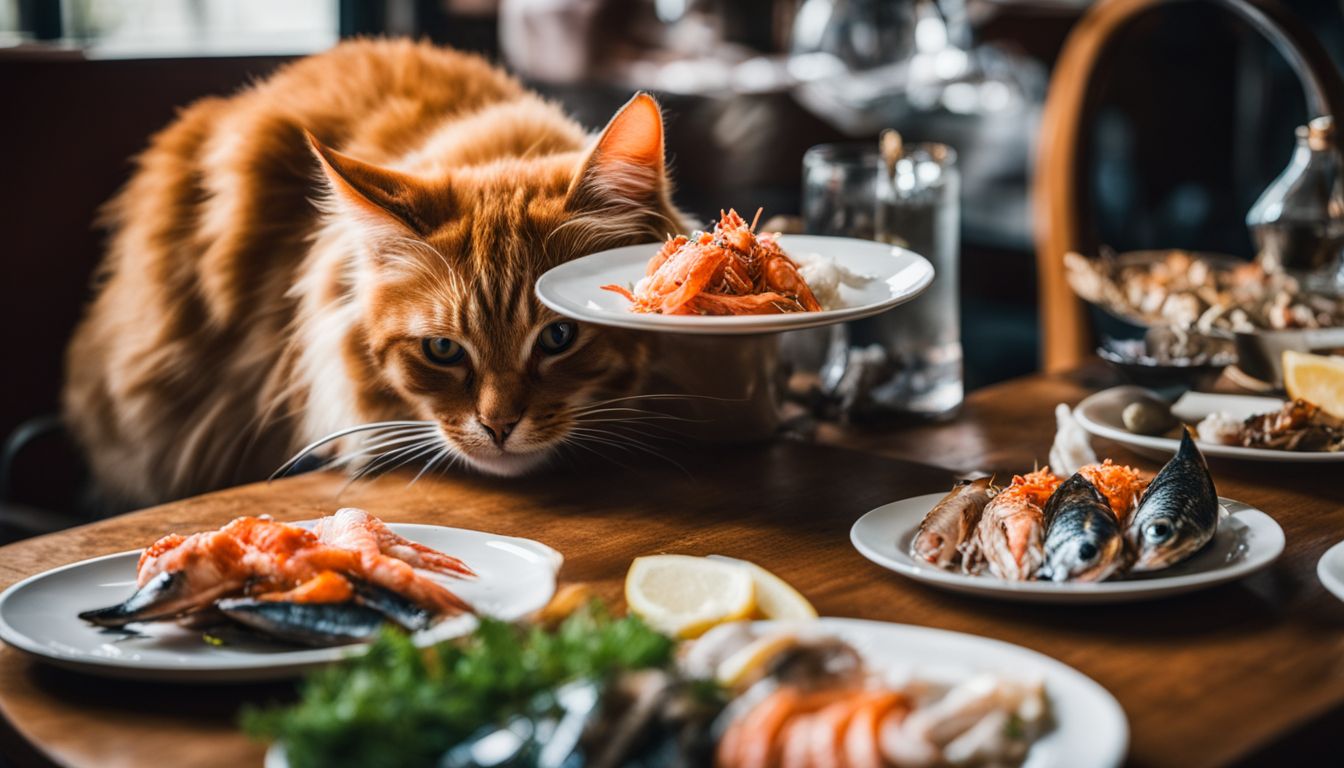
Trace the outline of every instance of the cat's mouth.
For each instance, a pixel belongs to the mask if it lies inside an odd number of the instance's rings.
[[[524,474],[542,465],[549,459],[552,452],[550,447],[526,452],[496,451],[493,456],[486,453],[461,450],[459,454],[469,467],[486,474],[510,477]]]
[[[557,443],[540,441],[527,433],[525,429],[518,430],[500,445],[476,435],[462,436],[445,426],[441,429],[442,437],[466,465],[482,473],[501,476],[518,476],[537,468],[549,460]]]

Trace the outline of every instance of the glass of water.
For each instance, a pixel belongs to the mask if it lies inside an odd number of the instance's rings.
[[[884,160],[875,142],[825,145],[812,148],[804,157],[803,219],[807,233],[875,239],[905,247],[927,258],[936,269],[933,284],[916,300],[877,316],[831,328],[819,370],[821,391],[842,417],[851,419],[883,414],[906,414],[932,418],[952,416],[961,404],[964,394],[959,318],[959,178],[954,150],[942,144],[907,145],[893,163]]]

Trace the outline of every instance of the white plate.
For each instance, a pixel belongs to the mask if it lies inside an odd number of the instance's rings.
[[[79,612],[119,603],[134,591],[138,551],[100,557],[54,569],[15,584],[0,595],[0,640],[53,664],[91,674],[135,679],[192,682],[242,682],[291,677],[306,669],[362,652],[363,646],[308,649],[261,640],[212,646],[204,642],[199,631],[189,631],[169,622],[133,624],[136,635],[91,626],[77,617]],[[464,559],[479,576],[473,581],[434,576],[483,614],[511,621],[545,606],[555,591],[555,576],[564,558],[554,549],[531,540],[442,526],[389,523],[397,534]],[[415,635],[416,642],[422,645],[470,631],[476,624],[474,617],[464,616],[444,621]]]
[[[1135,601],[1164,597],[1213,586],[1238,579],[1269,565],[1284,549],[1284,535],[1278,524],[1269,515],[1232,500],[1219,499],[1230,515],[1222,520],[1212,543],[1195,556],[1168,569],[1141,576],[1097,583],[1033,581],[1016,582],[985,575],[965,575],[917,561],[909,555],[909,546],[922,519],[945,494],[935,493],[894,502],[874,509],[859,519],[851,529],[851,543],[869,560],[919,582],[953,591],[1021,602],[1054,603],[1101,603]]]
[[[1344,601],[1344,540],[1327,550],[1318,562],[1317,567],[1318,577],[1327,590],[1340,599]]]
[[[935,271],[926,259],[908,250],[891,245],[859,239],[784,234],[778,241],[786,253],[798,257],[811,253],[834,259],[837,265],[867,278],[859,288],[840,287],[843,306],[824,311],[742,316],[717,316],[641,314],[629,311],[630,301],[616,293],[600,289],[603,284],[632,285],[644,276],[647,263],[662,246],[662,242],[624,247],[595,253],[554,267],[538,279],[535,292],[542,303],[566,317],[597,324],[652,331],[720,335],[767,333],[804,329],[876,315],[915,297],[931,283]]]
[[[873,667],[897,679],[913,677],[941,682],[960,680],[981,672],[1042,680],[1049,699],[1054,727],[1033,744],[1021,768],[1110,768],[1121,765],[1128,748],[1128,724],[1122,708],[1110,693],[1082,673],[1048,656],[1019,646],[979,636],[917,626],[854,619],[822,618],[815,622],[787,625],[803,634],[833,635],[853,645]],[[265,768],[287,768],[283,747],[274,744],[267,752]],[[765,627],[775,623],[760,622]]]
[[[1063,767],[1076,768],[1109,768],[1121,765],[1128,748],[1128,724],[1123,710],[1114,697],[1096,682],[1076,670],[1048,656],[1016,645],[975,635],[910,625],[853,619],[825,618],[818,621],[821,632],[835,635],[854,646],[872,666],[895,676],[957,680],[976,673],[993,673],[1016,677],[1034,677],[1043,680],[1056,726],[1034,744],[1021,768]]]
[[[1137,386],[1120,386],[1098,392],[1083,400],[1073,411],[1081,425],[1091,434],[1126,445],[1141,454],[1158,458],[1165,458],[1175,454],[1179,444],[1178,439],[1134,434],[1125,428],[1121,416],[1124,407],[1143,394],[1155,396],[1147,390]],[[1224,411],[1234,418],[1243,418],[1277,409],[1285,402],[1279,399],[1253,396],[1200,393],[1189,393],[1173,404],[1173,414],[1183,421],[1194,424],[1215,411]],[[1209,457],[1270,462],[1303,463],[1344,463],[1344,452],[1304,452],[1230,446],[1202,441],[1197,441],[1202,452]]]

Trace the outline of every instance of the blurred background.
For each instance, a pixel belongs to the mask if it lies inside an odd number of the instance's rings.
[[[103,236],[96,225],[98,207],[126,180],[132,156],[184,105],[202,96],[232,92],[290,60],[360,35],[411,36],[481,53],[560,102],[588,127],[599,128],[636,88],[654,91],[664,105],[678,204],[706,220],[728,205],[772,215],[800,213],[803,151],[822,142],[875,139],[884,127],[956,148],[961,174],[961,315],[967,389],[1037,370],[1040,352],[1030,191],[1041,107],[1061,44],[1091,3],[1079,0],[394,0],[0,0],[0,151],[3,155],[0,327],[6,352],[0,436],[57,411],[64,348],[90,287]],[[1098,105],[1079,160],[1100,240],[1116,250],[1180,247],[1252,256],[1243,216],[1293,151],[1293,130],[1308,118],[1298,79],[1264,37],[1212,3],[1175,2],[1127,27],[1092,84]],[[1317,36],[1338,67],[1344,64],[1344,1],[1283,1]],[[27,492],[17,469],[4,480],[6,496],[37,495],[40,507],[69,508],[48,486]]]

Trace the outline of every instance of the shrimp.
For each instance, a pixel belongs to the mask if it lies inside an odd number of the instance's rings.
[[[810,311],[820,311],[822,307],[792,260],[782,251],[773,235],[754,235],[755,221],[748,225],[735,210],[721,213],[720,220],[712,233],[700,232],[691,237],[679,236],[670,238],[648,263],[645,276],[631,288],[612,284],[601,287],[619,294],[631,302],[631,310],[640,313],[736,315]]]
[[[812,766],[852,765],[861,768],[884,765],[880,736],[882,723],[889,719],[899,721],[910,709],[910,701],[900,692],[875,689],[844,687],[805,692],[793,686],[784,686],[774,691],[730,723],[719,742],[715,764],[721,768],[765,768],[772,765],[781,768],[808,768]]]
[[[443,574],[461,576],[475,576],[474,572],[461,560],[405,538],[393,532],[381,520],[358,508],[342,508],[333,515],[319,520],[312,530],[321,542],[336,547],[390,556],[411,566]]]
[[[717,747],[715,764],[721,768],[769,768],[781,764],[788,737],[786,730],[800,716],[814,712],[842,698],[847,692],[837,688],[806,693],[794,686],[784,686],[773,692],[729,724]]]
[[[183,536],[171,534],[152,544],[139,559],[136,592],[122,604],[79,614],[88,622],[111,627],[184,614],[210,604],[219,598],[241,593],[251,585],[263,592],[290,590],[321,577],[325,572],[358,577],[401,595],[441,616],[470,611],[470,606],[444,587],[416,573],[411,565],[397,557],[402,554],[443,567],[449,566],[397,537],[382,540],[392,555],[384,554],[374,526],[363,528],[373,545],[360,551],[342,548],[324,542],[312,531],[262,518],[241,516],[218,530]],[[313,585],[314,592],[323,583]]]
[[[324,571],[290,590],[267,592],[259,596],[260,600],[271,602],[284,602],[310,604],[339,603],[351,600],[354,595],[354,587],[346,577],[333,571]]]
[[[777,293],[770,292],[740,296],[702,293],[690,300],[686,306],[699,314],[714,315],[764,314],[771,314],[801,311],[801,306],[795,300]]]
[[[844,738],[844,750],[845,764],[851,768],[884,768],[886,761],[881,749],[880,736],[883,723],[899,724],[911,710],[911,702],[903,693],[893,692],[877,692],[861,704],[855,711],[849,722]]]
[[[822,307],[803,278],[796,265],[781,249],[774,238],[769,236],[760,238],[761,250],[764,254],[759,288],[798,297],[797,301],[806,311],[821,311]]]

